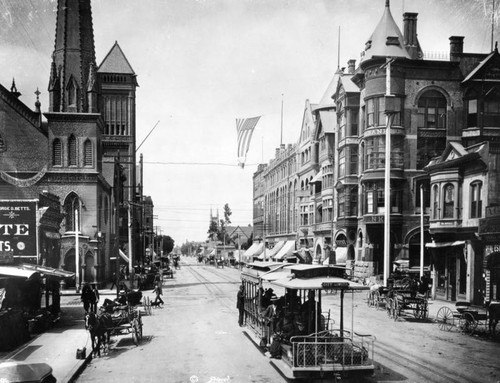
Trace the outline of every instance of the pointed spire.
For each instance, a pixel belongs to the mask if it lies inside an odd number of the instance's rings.
[[[89,79],[90,63],[95,64],[95,51],[91,7],[90,0],[78,0],[74,1],[58,0],[57,5],[56,36],[51,69],[49,89],[52,93],[49,111],[88,113],[88,102],[86,94]],[[56,85],[59,80],[59,86]],[[70,81],[74,83],[69,85]]]
[[[41,113],[41,104],[39,100],[39,96],[41,93],[37,87],[36,91],[33,93],[36,95],[35,110],[36,113]]]
[[[12,86],[11,84],[11,89],[10,89],[13,96],[16,96],[14,97],[19,98],[20,94],[21,95],[20,91],[19,93],[16,87],[15,80],[13,77]]]

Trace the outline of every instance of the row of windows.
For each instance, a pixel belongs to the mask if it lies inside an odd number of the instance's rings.
[[[71,135],[68,139],[66,149],[66,157],[68,166],[78,166],[78,161],[77,140],[75,136]],[[63,159],[64,155],[63,146],[61,139],[55,138],[52,144],[52,166],[63,166]],[[93,145],[90,139],[86,139],[83,144],[83,161],[82,165],[85,167],[93,167],[94,160],[93,159]]]
[[[443,187],[440,192],[439,185],[435,184],[432,188],[432,219],[459,219],[461,210],[458,202],[459,198],[458,191],[453,183],[446,183]],[[482,190],[482,181],[475,181],[470,184],[469,203],[469,218],[482,218],[482,198],[481,194]]]
[[[129,105],[127,97],[121,97],[113,96],[113,97],[104,97],[104,110],[105,134],[110,135],[129,135]]]

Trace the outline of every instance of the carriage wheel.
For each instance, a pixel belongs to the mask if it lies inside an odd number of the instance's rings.
[[[440,330],[443,330],[450,331],[451,329],[454,325],[454,318],[453,313],[451,309],[445,306],[442,306],[438,311],[436,316],[436,320],[438,324]]]
[[[371,307],[373,304],[372,295],[372,291],[369,290],[367,293],[367,303],[368,307]]]
[[[428,318],[428,303],[426,299],[422,304],[422,320],[427,320]]]
[[[400,306],[396,297],[395,299],[394,297],[393,302],[393,315],[394,321],[398,321],[397,320],[400,315]]]
[[[133,323],[131,325],[132,338],[135,345],[138,346],[138,334],[137,330],[136,325],[137,324]]]
[[[373,299],[375,308],[378,310],[380,306],[380,300],[381,298],[380,293],[379,291],[375,291],[373,295]]]
[[[393,302],[392,298],[386,298],[386,312],[389,318],[392,317],[392,304],[393,306],[392,300]]]
[[[464,333],[466,333],[472,335],[474,332],[477,326],[477,322],[472,314],[468,312],[464,312],[460,319],[460,327]]]

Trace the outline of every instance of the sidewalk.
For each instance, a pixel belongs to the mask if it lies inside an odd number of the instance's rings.
[[[54,375],[58,382],[72,382],[84,368],[91,359],[91,342],[88,331],[85,330],[83,306],[80,301],[80,295],[73,290],[63,290],[61,296],[61,318],[53,327],[43,333],[34,335],[32,339],[9,353],[2,355],[1,362],[10,361],[17,361],[27,363],[46,363],[52,367]],[[103,289],[99,291],[101,296],[100,303],[107,297],[113,299],[116,294],[116,290]],[[86,348],[86,359],[76,359],[77,349]]]

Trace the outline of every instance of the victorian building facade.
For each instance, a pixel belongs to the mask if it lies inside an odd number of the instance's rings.
[[[333,261],[353,267],[355,276],[359,278],[382,274],[388,257],[391,267],[395,261],[404,260],[411,266],[420,266],[422,252],[426,270],[432,270],[434,295],[449,300],[466,300],[476,303],[498,298],[499,272],[499,212],[498,189],[499,185],[498,146],[500,139],[499,55],[496,48],[489,54],[463,52],[463,36],[450,36],[449,60],[429,60],[425,58],[417,37],[417,13],[403,14],[403,33],[399,29],[390,11],[390,4],[387,0],[382,17],[367,41],[358,66],[350,59],[347,69],[338,70],[334,79],[335,87],[328,86],[326,95],[318,105],[311,105],[307,102],[299,140],[296,149],[297,171],[287,176],[298,181],[294,204],[298,210],[298,223],[295,232],[297,246],[310,248],[315,262]],[[385,241],[386,217],[389,217],[390,236]],[[387,128],[390,135],[390,155],[386,155]],[[264,215],[275,214],[277,210],[265,210]],[[391,182],[385,184],[387,168]],[[266,189],[273,183],[265,178]]]

